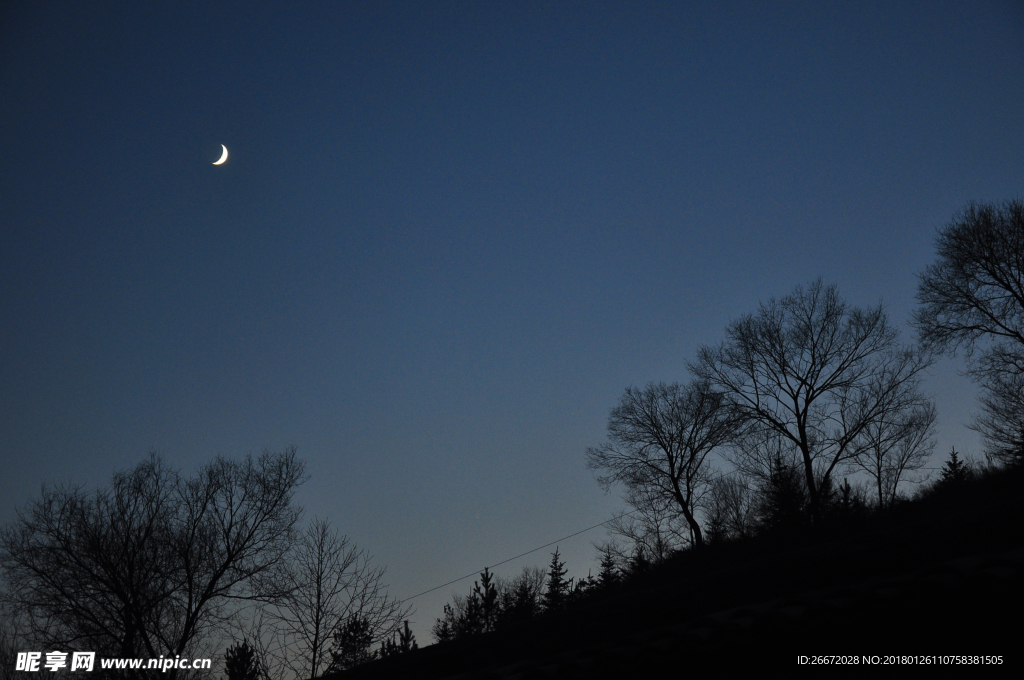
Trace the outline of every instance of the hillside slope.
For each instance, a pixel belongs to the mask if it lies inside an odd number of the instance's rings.
[[[884,662],[887,655],[1002,655],[1004,667],[1018,663],[1013,654],[1020,646],[1020,614],[1024,600],[1024,476],[1018,471],[990,475],[960,489],[932,496],[815,536],[762,538],[677,556],[648,575],[556,614],[541,617],[528,627],[425,648],[334,675],[331,680],[354,678],[579,678],[644,676],[669,669],[796,668],[798,655],[878,655]]]

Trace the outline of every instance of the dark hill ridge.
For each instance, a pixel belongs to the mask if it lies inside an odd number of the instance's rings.
[[[404,656],[371,663],[331,678],[581,678],[646,676],[669,669],[797,668],[797,655],[1002,655],[1004,668],[1019,665],[1024,597],[1024,475],[1016,471],[993,474],[956,490],[936,494],[815,537],[768,537],[711,548],[703,554],[684,553],[655,569],[648,575],[522,628],[441,645],[433,645]]]

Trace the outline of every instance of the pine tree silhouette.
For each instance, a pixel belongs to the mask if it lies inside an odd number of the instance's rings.
[[[807,521],[808,501],[805,482],[796,466],[786,464],[780,456],[773,461],[770,477],[767,484],[763,486],[760,493],[761,497],[758,508],[759,522],[763,528],[789,530],[797,528]],[[826,498],[831,494],[831,489],[823,488],[819,494]]]
[[[848,478],[844,478],[843,483],[839,488],[837,492],[832,494],[828,509],[829,516],[833,519],[848,520],[866,510],[866,505],[862,493],[855,487],[850,484]]]
[[[510,627],[525,624],[534,618],[540,611],[543,583],[546,578],[540,573],[540,584],[536,581],[535,574],[541,570],[534,571],[524,570],[523,574],[504,584],[500,590],[495,624],[497,628]]]
[[[648,557],[646,548],[642,545],[638,544],[635,548],[633,553],[629,560],[627,568],[629,575],[632,576],[643,574],[650,570],[652,565],[651,561]]]
[[[259,676],[259,668],[254,649],[244,639],[243,642],[232,646],[227,649],[225,656],[226,676],[227,680],[256,680]]]
[[[552,560],[548,570],[548,584],[544,596],[544,605],[546,610],[551,611],[559,608],[564,604],[569,588],[569,584],[565,577],[567,570],[564,563],[560,559],[558,547],[552,555]]]
[[[597,582],[600,587],[606,589],[619,581],[620,577],[619,571],[614,558],[610,550],[602,550],[602,555],[600,563],[600,571],[597,578]]]
[[[493,630],[497,612],[497,606],[498,594],[493,577],[486,566],[479,582],[475,581],[472,594],[479,602],[482,632],[487,632]]]
[[[969,479],[971,475],[971,469],[970,465],[959,459],[954,447],[950,453],[949,460],[946,461],[941,472],[940,484],[944,486],[951,487],[958,486]]]
[[[337,669],[348,669],[376,658],[378,653],[371,649],[374,636],[370,622],[358,614],[353,614],[338,629],[334,634],[334,648],[331,653],[333,661],[332,666]]]
[[[437,642],[447,642],[455,639],[456,623],[456,615],[453,607],[449,604],[445,604],[443,609],[444,613],[442,617],[437,618],[432,628],[432,632]]]
[[[399,648],[403,653],[418,649],[418,645],[415,640],[415,636],[411,631],[409,627],[408,620],[404,620],[403,630],[399,632]]]
[[[465,605],[457,615],[455,621],[455,633],[456,637],[464,637],[477,634],[483,632],[483,605],[479,596],[475,591],[471,591],[465,600]]]
[[[567,597],[567,601],[574,602],[584,599],[597,588],[598,582],[589,571],[587,577],[578,579],[570,578]]]
[[[409,627],[408,620],[405,620],[403,629],[398,632],[397,642],[394,636],[383,641],[379,653],[381,658],[385,658],[407,653],[418,648],[414,635]]]

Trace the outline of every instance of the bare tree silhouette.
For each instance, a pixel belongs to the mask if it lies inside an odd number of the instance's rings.
[[[969,360],[969,373],[985,387],[986,395],[982,401],[982,414],[972,426],[984,436],[988,454],[1008,462],[1024,460],[1024,202],[1017,200],[1001,204],[971,203],[940,231],[937,240],[938,262],[927,267],[920,277],[917,298],[921,306],[915,311],[914,321],[923,343],[954,353],[959,349],[965,350]]]
[[[257,612],[261,624],[259,634],[253,636],[273,670],[273,677],[283,677],[289,673],[300,680],[317,678],[331,666],[334,634],[354,616],[367,625],[372,642],[386,640],[398,630],[404,617],[408,616],[410,608],[388,596],[384,579],[386,568],[373,566],[370,556],[332,528],[328,521],[316,519],[300,534],[293,549],[281,564],[278,575],[281,594]]]
[[[233,602],[261,597],[265,579],[282,560],[290,547],[300,510],[292,504],[293,493],[302,480],[303,467],[293,449],[238,461],[216,459],[187,480],[165,466],[157,455],[129,471],[116,474],[110,487],[90,493],[78,487],[43,488],[42,498],[30,505],[0,536],[0,561],[11,604],[37,642],[51,648],[89,649],[108,656],[152,658],[185,654],[209,633],[226,627],[235,610]]]
[[[730,539],[746,538],[754,533],[756,513],[755,496],[748,480],[740,475],[726,475],[714,480],[706,505],[709,540],[713,542]]]
[[[587,449],[588,467],[601,473],[597,480],[605,489],[620,482],[627,488],[627,502],[648,513],[669,509],[672,515],[683,515],[694,546],[704,545],[703,533],[697,518],[696,509],[701,496],[706,492],[710,481],[709,455],[733,435],[736,422],[722,395],[712,390],[707,380],[695,380],[686,385],[653,383],[642,389],[628,388],[609,416],[607,443]]]
[[[497,582],[498,598],[498,607],[496,622],[497,628],[519,625],[529,621],[541,611],[543,602],[544,585],[547,579],[546,571],[537,567],[524,567],[518,575],[507,579],[499,578]]]
[[[1018,464],[1024,461],[1024,374],[1003,374],[989,373],[983,381],[984,391],[980,398],[982,411],[971,424],[971,428],[981,433],[985,444],[985,451],[993,458],[1007,463]]]
[[[926,353],[897,345],[898,331],[890,325],[881,305],[867,310],[848,306],[839,296],[834,286],[827,286],[819,279],[783,298],[762,303],[757,313],[747,315],[727,326],[726,340],[716,347],[702,347],[692,371],[726,394],[732,406],[745,423],[773,432],[789,442],[799,455],[813,521],[820,519],[832,487],[832,478],[838,466],[847,464],[859,454],[856,443],[869,425],[915,405],[919,375],[932,361]]]
[[[906,474],[922,469],[934,450],[934,426],[937,414],[934,404],[923,399],[919,405],[908,410],[883,417],[869,424],[864,430],[858,445],[858,454],[853,460],[855,467],[863,470],[873,479],[879,507],[887,507],[897,500],[900,481],[906,480]]]

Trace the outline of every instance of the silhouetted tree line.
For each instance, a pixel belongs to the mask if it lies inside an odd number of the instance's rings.
[[[1001,205],[971,204],[938,233],[938,261],[919,276],[918,307],[913,320],[920,342],[904,345],[881,304],[868,308],[853,307],[819,279],[779,299],[773,298],[726,326],[724,341],[702,347],[689,365],[690,382],[629,387],[609,415],[607,442],[587,450],[587,460],[603,487],[622,486],[633,512],[613,530],[638,552],[659,560],[676,550],[768,532],[821,529],[842,518],[889,507],[906,497],[907,484],[925,481],[922,470],[935,449],[936,406],[921,392],[921,377],[941,351],[963,351],[968,357],[968,373],[982,384],[981,412],[971,426],[983,435],[989,461],[1019,466],[1024,454],[1024,203],[1014,200]],[[961,462],[954,451],[941,482],[962,478]]]
[[[908,500],[908,485],[928,481],[922,471],[935,449],[936,408],[921,390],[922,376],[942,351],[966,353],[969,373],[982,386],[981,412],[970,426],[982,434],[989,465],[1017,466],[1024,462],[1024,203],[1015,200],[1001,205],[971,204],[938,233],[938,262],[921,273],[914,323],[920,342],[902,344],[881,303],[868,309],[852,306],[820,278],[780,299],[773,298],[728,325],[722,342],[702,347],[689,367],[690,381],[627,388],[609,416],[606,442],[586,450],[587,462],[604,488],[622,488],[631,511],[611,523],[615,539],[601,547],[599,577],[568,581],[557,550],[546,572],[528,571],[505,583],[485,570],[468,596],[456,596],[432,629],[436,640],[443,641],[484,633],[560,608],[644,572],[677,551],[759,536],[811,535]],[[978,475],[953,449],[935,481],[920,487],[919,495],[953,492]],[[529,573],[531,588],[522,587]]]
[[[926,482],[921,470],[934,451],[935,407],[920,389],[923,374],[941,352],[965,354],[968,374],[981,385],[980,412],[970,426],[982,435],[989,468],[1024,464],[1024,203],[970,204],[938,233],[938,260],[920,275],[914,323],[920,342],[904,345],[881,304],[866,308],[851,306],[820,278],[729,323],[720,343],[699,348],[687,381],[627,388],[608,416],[607,441],[585,452],[601,486],[622,488],[631,511],[612,522],[613,540],[600,547],[599,575],[571,578],[557,548],[547,569],[529,568],[506,580],[485,569],[466,596],[456,595],[432,628],[440,643],[521,626],[642,575],[676,552],[755,537],[815,534],[867,513],[886,510],[906,499],[908,483]],[[155,457],[114,477],[109,486],[90,492],[75,486],[49,487],[0,532],[0,660],[7,664],[15,648],[86,650],[110,657],[149,658],[207,654],[226,636],[243,637],[224,656],[228,680],[311,678],[417,649],[404,605],[387,595],[383,568],[324,521],[315,520],[300,531],[301,510],[291,500],[305,473],[293,449],[238,461],[217,458],[187,478]],[[952,450],[934,483],[924,486],[922,494],[956,494],[983,472]]]
[[[228,680],[302,680],[377,657],[404,653],[417,647],[407,624],[400,626],[410,609],[387,594],[383,568],[373,566],[370,556],[320,519],[300,530],[301,509],[293,503],[294,492],[304,479],[304,468],[294,449],[239,461],[217,458],[188,477],[168,467],[157,454],[133,468],[115,475],[110,485],[91,492],[76,486],[43,487],[42,498],[29,504],[0,534],[0,662],[13,661],[13,652],[28,649],[96,652],[99,657],[143,658],[214,657],[222,640],[243,638],[223,656]],[[104,671],[99,674],[142,677],[145,670]],[[172,678],[179,669],[167,669]]]
[[[557,611],[618,580],[617,569],[613,563],[603,564],[601,574],[596,578],[589,576],[582,578],[570,577],[557,547],[546,570],[526,566],[519,575],[508,579],[497,578],[486,567],[466,596],[455,595],[451,604],[444,605],[444,615],[435,621],[432,631],[436,641],[445,642],[469,637],[493,631],[504,630],[526,624],[543,613]]]
[[[354,614],[334,632],[334,645],[331,651],[331,664],[325,668],[324,672],[348,669],[379,658],[387,658],[407,653],[419,648],[415,638],[409,627],[407,620],[403,622],[402,628],[381,640],[377,649],[372,648],[379,637],[375,632],[373,625],[365,615]]]

